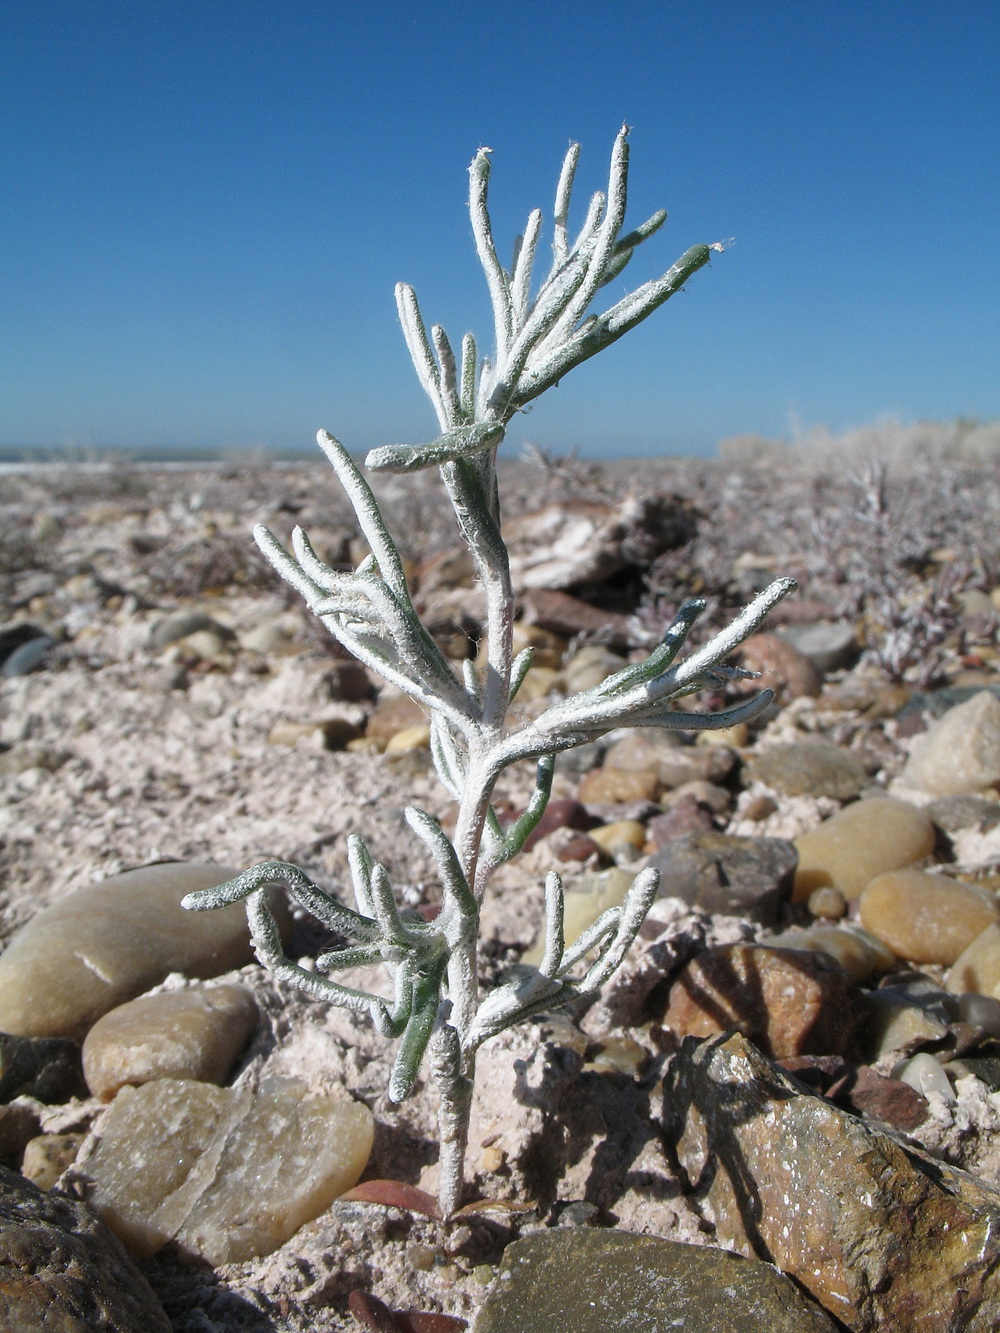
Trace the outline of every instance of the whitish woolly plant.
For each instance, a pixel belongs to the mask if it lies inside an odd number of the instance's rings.
[[[515,601],[500,520],[494,456],[512,416],[577,365],[626,333],[682,287],[719,246],[692,246],[662,277],[645,283],[601,314],[587,313],[598,291],[623,271],[637,246],[663,225],[664,211],[624,234],[628,164],[627,127],[615,140],[607,192],[593,195],[580,233],[571,245],[566,225],[579,145],[569,147],[556,189],[552,269],[533,294],[532,272],[542,226],[542,212],[533,211],[507,270],[497,260],[487,203],[491,150],[481,149],[470,166],[470,212],[477,251],[487,279],[496,327],[493,359],[479,361],[473,336],[464,336],[459,363],[441,326],[426,331],[413,289],[402,283],[396,289],[399,316],[416,372],[436,411],[441,434],[428,445],[375,448],[365,461],[370,469],[406,472],[436,465],[486,596],[486,665],[466,661],[460,677],[425,628],[414,610],[399,555],[371,490],[345,448],[325,431],[317,438],[353,503],[371,553],[350,575],[320,561],[302,530],[293,531],[291,554],[262,526],[254,531],[262,552],[334,636],[356,657],[423,705],[431,719],[433,764],[458,805],[457,825],[450,839],[433,816],[412,806],[405,811],[409,827],[431,852],[440,877],[442,908],[433,922],[398,907],[387,872],[356,835],[347,842],[357,910],[342,904],[292,864],[258,864],[230,882],[186,897],[185,907],[205,910],[245,899],[257,955],[277,976],[317,997],[367,1013],[381,1034],[399,1041],[387,1094],[397,1104],[410,1093],[426,1051],[440,1098],[440,1203],[446,1216],[460,1203],[476,1053],[482,1042],[530,1015],[593,995],[620,965],[658,889],[657,871],[642,870],[621,908],[612,908],[568,948],[563,934],[563,884],[554,871],[545,880],[544,956],[539,968],[515,967],[489,992],[481,996],[477,968],[480,904],[492,873],[521,849],[546,808],[557,754],[623,726],[706,728],[733,725],[766,707],[770,692],[716,715],[675,711],[674,701],[738,673],[719,664],[760,624],[769,609],[794,585],[790,578],[774,582],[724,631],[679,664],[675,658],[704,603],[686,602],[647,660],[627,666],[598,685],[555,703],[521,729],[507,729],[509,708],[531,663],[530,650],[512,657]],[[279,882],[325,926],[353,943],[324,952],[309,971],[285,957],[264,890]],[[537,760],[536,788],[524,814],[505,830],[490,803],[497,779],[512,763]],[[393,1001],[333,981],[330,972],[381,963],[393,979]]]

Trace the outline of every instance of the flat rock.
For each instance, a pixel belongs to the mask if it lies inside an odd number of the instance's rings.
[[[675,897],[710,912],[746,916],[763,924],[776,922],[782,904],[790,898],[798,857],[795,847],[785,840],[765,837],[743,837],[708,830],[684,833],[675,837],[655,854],[651,862],[660,872],[660,896]]]
[[[601,609],[567,593],[547,588],[532,588],[523,599],[524,621],[567,638],[582,634],[594,635],[613,648],[626,649],[630,644],[629,617],[620,613]]]
[[[215,1266],[269,1254],[358,1181],[370,1154],[375,1123],[369,1109],[357,1101],[327,1097],[306,1097],[295,1080],[270,1080],[256,1095],[245,1089],[224,1089],[196,1081],[159,1079],[136,1088],[124,1087],[110,1107],[94,1147],[82,1159],[78,1168],[93,1184],[91,1203],[133,1252],[147,1257],[172,1239],[183,1254],[199,1257]]]
[[[842,968],[825,954],[750,944],[718,945],[699,954],[680,971],[671,988],[662,1025],[679,1036],[709,1037],[728,1030],[740,1031],[768,1055],[779,1058],[809,1054],[842,1054],[848,1046],[861,1017],[856,994]]]
[[[865,766],[857,756],[838,746],[823,741],[804,741],[771,746],[759,752],[750,764],[750,777],[777,791],[790,795],[805,795],[830,798],[843,802],[855,798],[869,781]]]
[[[712,1248],[689,1245],[625,1231],[583,1227],[560,1227],[527,1236],[507,1246],[496,1278],[476,1319],[476,1333],[625,1333],[663,1333],[674,1328],[693,1333],[818,1333],[836,1327],[824,1312],[803,1296],[796,1286],[769,1265]]]
[[[186,893],[220,884],[240,873],[236,868],[196,863],[164,863],[130,871],[84,887],[44,909],[16,934],[0,958],[0,1031],[31,1037],[65,1037],[80,1041],[100,1015],[162,982],[169,973],[178,971],[197,978],[211,977],[254,960],[243,904],[200,913],[185,912],[179,904]]]
[[[860,916],[865,927],[883,941],[900,957],[915,962],[950,966],[985,929],[1000,919],[1000,908],[994,895],[987,890],[940,875],[912,869],[900,869],[878,876],[868,884],[859,899]]]
[[[583,779],[578,790],[578,799],[585,804],[620,804],[637,801],[653,800],[661,787],[656,772],[650,769],[631,770],[603,767],[591,770]]]
[[[738,1034],[706,1042],[687,1041],[674,1061],[665,1091],[666,1133],[692,1184],[696,1202],[715,1223],[719,1244],[775,1263],[855,1333],[988,1333],[1000,1326],[1000,1193],[971,1175],[909,1151],[872,1124],[844,1112],[825,1099],[807,1094]]]
[[[952,707],[921,735],[914,738],[910,755],[901,777],[907,785],[938,796],[978,792],[996,785],[1000,780],[1000,702],[991,691],[981,690],[964,702]]]
[[[747,693],[765,687],[773,689],[778,698],[785,701],[801,697],[818,697],[822,691],[823,673],[804,653],[775,633],[761,632],[749,637],[738,650],[743,668],[760,673],[760,680],[747,683]]]
[[[780,631],[780,637],[791,644],[806,657],[823,673],[839,670],[853,665],[860,653],[855,627],[851,622],[842,621],[818,620],[810,623],[785,624]]]
[[[172,1326],[155,1294],[117,1239],[86,1203],[45,1193],[17,1173],[0,1168],[0,1328],[16,1333],[169,1333]]]
[[[933,852],[935,838],[933,822],[926,812],[899,800],[879,796],[862,800],[846,807],[795,840],[799,855],[793,896],[795,902],[806,902],[814,889],[827,885],[835,886],[849,899],[857,898],[870,881],[880,874],[911,865]]]
[[[84,1041],[82,1055],[84,1075],[91,1093],[104,1101],[110,1100],[125,1084],[138,1085],[157,1078],[188,1079],[213,1083],[224,1082],[257,1023],[258,1009],[250,992],[241,986],[222,985],[193,987],[135,999],[106,1013],[91,1029]]]
[[[216,635],[220,641],[234,639],[233,631],[205,612],[193,610],[184,610],[172,614],[156,621],[151,628],[149,636],[149,646],[155,650],[160,650],[171,644],[195,634],[208,633]]]

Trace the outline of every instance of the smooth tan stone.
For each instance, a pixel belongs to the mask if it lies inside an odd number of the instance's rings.
[[[977,887],[919,870],[903,869],[880,875],[868,884],[859,900],[860,917],[865,927],[883,941],[900,957],[918,963],[953,964],[963,952],[987,927],[1000,919],[1000,908],[994,895]]]
[[[635,877],[635,872],[621,867],[613,867],[607,870],[581,876],[575,881],[567,880],[564,901],[564,938],[568,948],[609,908],[621,906]],[[524,954],[521,961],[536,968],[542,960],[544,949],[544,937],[540,936],[533,946]]]
[[[95,1183],[90,1202],[132,1251],[147,1257],[173,1239],[183,1253],[217,1265],[269,1254],[357,1182],[370,1156],[374,1127],[373,1115],[362,1103],[328,1097],[305,1097],[301,1085],[291,1080],[272,1080],[255,1095],[245,1089],[223,1089],[201,1082],[163,1079],[121,1091],[107,1113],[96,1148],[79,1167]]]
[[[867,982],[879,969],[880,958],[875,948],[857,932],[831,926],[815,926],[802,930],[789,930],[767,940],[767,944],[773,947],[825,954],[839,964],[853,983]],[[896,959],[890,954],[890,967]]]
[[[624,845],[639,849],[643,846],[646,840],[646,828],[640,821],[627,819],[617,821],[589,830],[588,836],[605,851],[610,853],[617,847]]]
[[[593,687],[628,665],[626,660],[601,645],[586,645],[578,651],[562,670],[568,693],[574,694]]]
[[[212,1083],[224,1083],[259,1019],[256,1004],[250,992],[239,986],[224,985],[212,987],[197,986],[139,998],[118,1007],[101,1017],[87,1035],[82,1053],[84,1075],[91,1093],[107,1102],[126,1084],[139,1085],[157,1078],[190,1079]]]
[[[814,889],[827,885],[835,886],[849,899],[856,899],[872,879],[883,873],[911,865],[934,851],[934,824],[925,812],[904,802],[886,797],[872,797],[847,806],[794,841],[800,855],[792,901],[805,903]]]
[[[929,727],[926,733],[914,739],[911,754],[903,771],[902,780],[910,786],[937,795],[944,795],[977,792],[1000,783],[1000,701],[991,692],[983,690],[964,702],[953,707]]]
[[[237,868],[195,863],[169,863],[145,867],[84,887],[43,910],[16,934],[0,959],[0,1031],[31,1037],[68,1037],[80,1041],[99,1016],[162,982],[169,973],[178,971],[192,977],[209,978],[254,960],[243,904],[197,914],[180,908],[185,893],[219,884],[240,873]]]
[[[424,722],[404,728],[394,734],[387,743],[385,753],[390,754],[399,754],[428,747],[430,743],[431,730],[429,724]]]
[[[624,803],[654,799],[660,788],[659,779],[655,771],[644,769],[632,771],[621,769],[598,768],[592,770],[583,777],[578,792],[578,799],[585,804]]]
[[[1000,999],[1000,924],[992,924],[973,940],[957,959],[945,978],[945,984],[948,990],[956,994],[972,992]]]
[[[50,1190],[62,1174],[75,1160],[84,1136],[80,1133],[41,1134],[29,1141],[25,1148],[21,1169],[22,1175],[43,1190]]]

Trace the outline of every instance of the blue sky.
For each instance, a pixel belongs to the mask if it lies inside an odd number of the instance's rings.
[[[642,248],[610,296],[663,271],[693,242],[736,239],[646,324],[568,378],[511,428],[509,441],[597,455],[710,452],[720,437],[747,432],[786,436],[792,422],[843,429],[887,414],[901,418],[1000,417],[1000,7],[992,0],[574,0],[364,4],[333,0],[6,0],[0,55],[0,446],[306,448],[321,425],[355,448],[430,438],[435,429],[395,324],[393,283],[412,282],[428,320],[488,337],[488,309],[466,214],[467,165],[481,143],[494,148],[491,194],[498,247],[504,256],[532,206],[549,211],[560,162],[570,139],[583,143],[577,206],[604,183],[613,136],[624,120],[632,126],[630,222],[666,206],[668,225]]]

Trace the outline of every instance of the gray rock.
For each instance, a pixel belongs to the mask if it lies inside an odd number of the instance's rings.
[[[156,651],[192,634],[203,632],[212,632],[224,640],[230,640],[234,638],[233,630],[221,624],[207,613],[196,611],[179,611],[155,622],[150,631],[149,644]]]
[[[34,1039],[0,1032],[0,1103],[8,1103],[18,1096],[29,1095],[43,1102],[53,1104],[62,1103],[75,1094],[83,1094],[79,1046],[74,1042],[62,1039]]]
[[[812,623],[784,625],[780,631],[780,636],[796,648],[824,673],[849,667],[857,661],[860,652],[854,625],[843,621],[817,621]]]
[[[865,765],[857,756],[835,745],[821,741],[804,741],[770,746],[755,755],[750,766],[750,777],[777,791],[790,795],[807,795],[815,797],[827,797],[843,802],[854,799],[868,783],[868,777]]]
[[[673,1328],[689,1333],[831,1333],[835,1326],[824,1312],[806,1298],[791,1281],[765,1263],[742,1258],[718,1249],[690,1245],[624,1231],[582,1226],[563,1226],[526,1236],[507,1247],[496,1279],[476,1319],[476,1333],[664,1333]]]
[[[948,834],[970,829],[985,832],[1000,824],[1000,804],[974,794],[958,794],[939,798],[929,803],[925,808],[936,826]]]
[[[794,846],[785,840],[765,837],[740,837],[711,831],[682,834],[656,853],[651,862],[660,872],[660,894],[664,897],[677,897],[709,912],[745,916],[764,924],[775,924],[781,906],[790,896],[798,857]]]
[[[15,650],[34,639],[51,637],[38,626],[29,622],[16,622],[0,626],[0,663],[4,663]]]
[[[57,645],[56,640],[47,635],[43,634],[32,638],[18,646],[4,659],[0,672],[4,677],[18,677],[27,675],[44,666],[50,654]]]
[[[113,1234],[85,1203],[45,1193],[16,1173],[0,1168],[0,1328],[16,1333],[169,1333],[172,1325],[151,1288]]]
[[[693,1186],[693,1204],[714,1221],[719,1244],[768,1260],[799,1283],[855,1333],[925,1333],[988,1333],[1000,1327],[1000,1192],[976,1177],[902,1146],[888,1134],[819,1097],[808,1095],[741,1036],[727,1034],[707,1041],[685,1040],[664,1086],[665,1134]]]

